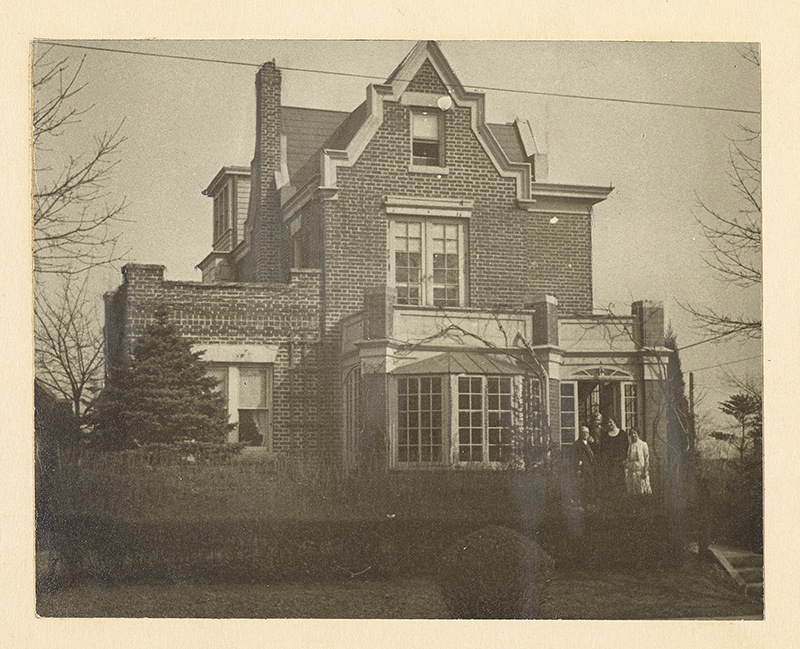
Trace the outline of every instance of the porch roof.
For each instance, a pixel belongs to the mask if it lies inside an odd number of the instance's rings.
[[[466,374],[499,375],[517,375],[527,373],[526,369],[508,360],[512,358],[506,355],[501,359],[497,353],[454,351],[439,354],[435,356],[402,366],[392,370],[391,374]]]

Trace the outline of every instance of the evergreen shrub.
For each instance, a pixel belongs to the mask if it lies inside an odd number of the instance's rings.
[[[218,381],[207,374],[200,352],[192,352],[192,341],[181,336],[176,326],[169,322],[166,310],[158,309],[155,314],[156,321],[149,325],[138,340],[129,361],[112,365],[105,388],[97,399],[92,417],[99,446],[111,449],[133,448],[142,444],[160,443],[167,444],[181,440],[202,442],[223,443],[232,426],[229,422],[224,396],[218,391]]]
[[[447,549],[443,555],[438,573],[439,585],[450,612],[455,618],[478,619],[527,619],[536,618],[555,572],[553,560],[536,542],[508,528],[497,526],[489,526],[466,535]]]

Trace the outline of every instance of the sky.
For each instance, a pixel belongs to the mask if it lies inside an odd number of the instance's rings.
[[[613,194],[593,210],[594,306],[625,314],[634,299],[660,300],[682,347],[706,338],[681,305],[689,304],[753,316],[761,314],[760,290],[744,290],[719,281],[702,259],[708,246],[693,216],[699,199],[725,212],[740,209],[727,175],[730,139],[740,137],[740,127],[760,128],[759,114],[590,100],[529,94],[540,92],[760,111],[760,69],[744,60],[739,47],[730,43],[635,43],[631,42],[439,41],[442,49],[466,89],[501,88],[527,92],[485,90],[488,121],[495,123],[529,119],[539,148],[548,155],[549,182],[614,186]],[[363,100],[368,79],[286,70],[294,68],[375,76],[376,83],[386,78],[413,46],[413,41],[63,41],[72,45],[251,63],[252,67],[58,46],[52,54],[85,59],[82,75],[87,84],[79,97],[91,109],[63,142],[64,150],[84,147],[92,136],[122,124],[126,142],[108,190],[128,202],[118,248],[130,262],[165,264],[167,279],[200,281],[197,265],[211,249],[211,201],[200,194],[222,165],[249,165],[253,155],[255,118],[254,76],[258,65],[273,58],[283,71],[283,105],[352,111]],[[717,403],[733,392],[732,377],[760,381],[761,341],[696,344],[681,353],[684,371],[694,371],[700,413],[710,416],[708,426],[717,429],[736,422],[718,412]],[[122,281],[118,269],[97,278],[97,294],[113,289]]]

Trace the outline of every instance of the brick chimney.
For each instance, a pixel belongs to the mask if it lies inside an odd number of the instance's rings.
[[[281,74],[273,61],[264,64],[256,75],[256,144],[251,176],[251,191],[255,199],[255,219],[252,234],[250,254],[254,256],[254,263],[249,266],[252,270],[246,280],[262,282],[283,282],[281,263],[281,226],[280,195],[276,183],[276,174],[281,169]]]
[[[634,320],[634,342],[641,347],[663,347],[665,342],[664,323],[664,308],[661,302],[643,300],[632,303],[631,309]]]

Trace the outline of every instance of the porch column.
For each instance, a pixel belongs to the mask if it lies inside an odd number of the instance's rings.
[[[556,296],[541,294],[530,296],[525,302],[525,308],[534,310],[532,321],[532,345],[542,345],[559,346],[558,303]]]

